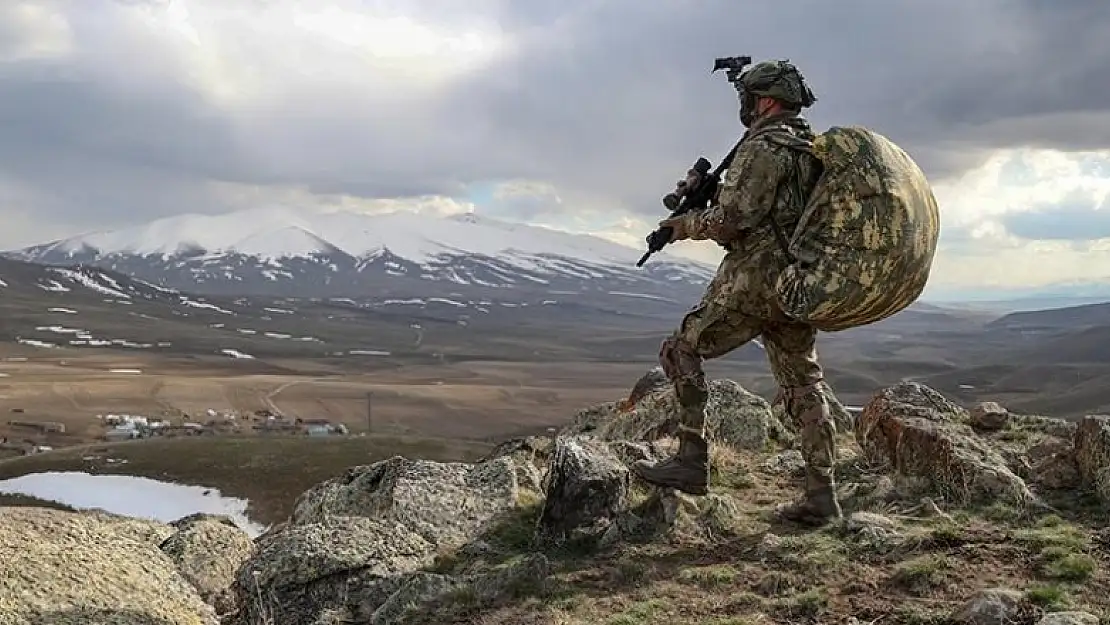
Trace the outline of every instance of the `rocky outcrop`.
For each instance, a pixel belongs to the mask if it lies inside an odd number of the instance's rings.
[[[0,561],[0,623],[133,623],[215,625],[317,625],[458,622],[436,612],[514,602],[546,588],[555,574],[569,575],[564,557],[581,560],[588,552],[659,539],[644,550],[653,553],[667,538],[687,549],[733,537],[729,548],[778,562],[784,569],[754,585],[759,590],[802,573],[785,569],[790,562],[809,568],[804,551],[815,551],[812,564],[824,566],[847,554],[865,557],[871,565],[904,560],[907,551],[962,538],[951,529],[959,516],[940,509],[977,499],[1025,505],[1044,490],[1086,485],[1106,489],[1110,459],[1110,417],[1088,417],[1079,425],[1006,412],[1006,421],[986,422],[926,386],[909,382],[882,390],[866,406],[853,431],[862,453],[841,455],[843,526],[827,532],[754,536],[752,520],[798,485],[804,462],[796,449],[765,449],[777,424],[766,403],[733,383],[712,382],[712,492],[701,498],[652,487],[634,478],[628,467],[638,459],[657,460],[671,453],[664,438],[673,408],[666,390],[644,395],[630,413],[605,405],[580,413],[576,425],[554,437],[531,437],[506,441],[476,463],[442,463],[395,457],[348,470],[307,490],[297,499],[288,519],[252,541],[224,516],[192,515],[168,525],[107,515],[26,508],[0,509],[0,553],[16,555]],[[1042,615],[1023,592],[998,588],[965,595],[947,623],[1089,623],[1092,616],[1079,612]],[[942,497],[923,496],[904,487],[922,484],[942,492]],[[728,579],[736,572],[725,567],[709,574]],[[916,521],[927,517],[936,522],[926,527]]]
[[[431,462],[395,457],[370,465],[351,468],[343,475],[320,484],[301,495],[287,524],[259,539],[255,555],[239,570],[235,586],[239,607],[238,621],[244,625],[271,620],[288,625],[317,624],[326,613],[344,618],[369,620],[396,593],[406,587],[410,577],[433,564],[436,554],[456,549],[477,538],[517,506],[518,490],[515,464],[507,457],[498,457],[476,464]]]
[[[1094,490],[1104,502],[1110,504],[1110,416],[1104,415],[1086,416],[1076,429],[1074,443],[1074,452],[1078,472],[1083,482]]]
[[[171,558],[180,573],[192,584],[203,600],[216,608],[219,613],[226,613],[235,606],[229,591],[236,572],[250,556],[254,546],[252,540],[229,517],[203,514],[195,514],[180,519],[171,524],[177,531],[162,542],[159,548]]]
[[[179,569],[173,556],[161,550],[159,544],[192,545],[181,553],[208,552],[201,560],[216,571],[235,567],[234,557],[221,563],[220,541],[208,543],[191,528],[179,532],[172,526],[100,513],[71,512],[41,508],[0,508],[0,598],[0,622],[13,625],[110,623],[122,625],[218,625],[217,610],[206,603],[192,580],[205,579],[214,593],[221,592],[217,578],[200,574],[205,565]]]
[[[999,499],[1021,504],[1035,500],[1026,483],[1010,469],[1004,459],[967,425],[967,413],[931,388],[917,383],[907,382],[880,391],[864,408],[855,431],[856,439],[865,456],[873,460],[888,462],[897,473],[926,481],[952,501],[965,502],[977,499],[994,500]]]
[[[544,502],[537,530],[537,541],[543,546],[559,546],[567,544],[598,543],[613,527],[627,507],[630,473],[626,465],[601,442],[584,438],[562,438],[555,443],[555,450],[548,471]]]
[[[709,397],[706,410],[706,429],[709,439],[747,450],[764,450],[771,441],[784,439],[789,435],[766,400],[750,392],[731,380],[712,380],[709,384]],[[621,410],[622,402],[609,402],[580,411],[564,434],[577,434],[588,433],[601,439],[613,441],[650,441],[673,434],[679,407],[676,394],[669,384],[642,398],[628,410]]]

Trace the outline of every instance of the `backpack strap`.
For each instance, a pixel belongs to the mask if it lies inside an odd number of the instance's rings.
[[[766,139],[773,144],[800,153],[813,155],[813,145],[812,141],[794,134],[782,126],[771,126],[764,129],[759,134],[766,135]],[[796,263],[797,259],[791,252],[789,248],[789,241],[782,227],[775,217],[774,211],[770,210],[765,219],[770,225],[779,246],[787,260],[787,265]],[[785,184],[791,184],[796,198],[803,198],[802,171],[800,167],[794,167],[792,176]],[[782,187],[777,188],[774,202],[777,204],[778,195]]]

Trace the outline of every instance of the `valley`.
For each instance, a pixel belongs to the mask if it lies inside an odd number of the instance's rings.
[[[106,436],[100,415],[124,414],[164,420],[178,429],[190,422],[227,435],[257,435],[265,423],[290,422],[284,431],[305,434],[305,421],[341,425],[352,435],[436,436],[489,442],[562,425],[584,406],[623,398],[641,374],[656,364],[658,344],[699,297],[712,268],[660,253],[642,271],[633,268],[640,251],[591,237],[464,216],[301,216],[257,211],[219,216],[181,216],[126,230],[86,235],[7,253],[0,260],[0,292],[4,314],[0,324],[0,410],[17,421],[63,422],[67,431],[35,435],[0,424],[0,433],[15,442],[6,453],[93,442]],[[1006,314],[969,306],[918,303],[889,319],[867,327],[819,336],[818,346],[828,381],[845,405],[863,405],[877,389],[904,380],[922,381],[963,403],[998,401],[1016,411],[1073,418],[1110,409],[1110,317],[1104,304]],[[777,393],[761,344],[757,341],[705,366],[711,377],[729,377],[768,399]]]

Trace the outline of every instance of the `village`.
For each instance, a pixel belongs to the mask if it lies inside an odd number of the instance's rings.
[[[99,425],[97,440],[120,441],[155,437],[272,435],[322,437],[350,435],[348,426],[320,418],[289,418],[265,409],[249,412],[207,409],[203,421],[184,413],[171,417],[154,418],[143,415],[119,414],[112,413],[95,415]],[[64,422],[11,419],[6,424],[6,434],[0,436],[0,456],[30,455],[52,450],[57,444],[74,444]],[[14,408],[12,413],[22,413],[22,409]]]

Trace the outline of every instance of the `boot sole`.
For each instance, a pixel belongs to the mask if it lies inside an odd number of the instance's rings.
[[[690,486],[686,484],[671,483],[655,481],[642,475],[637,472],[636,475],[645,482],[653,486],[660,488],[669,488],[693,495],[702,496],[707,495],[709,491],[708,486]]]

